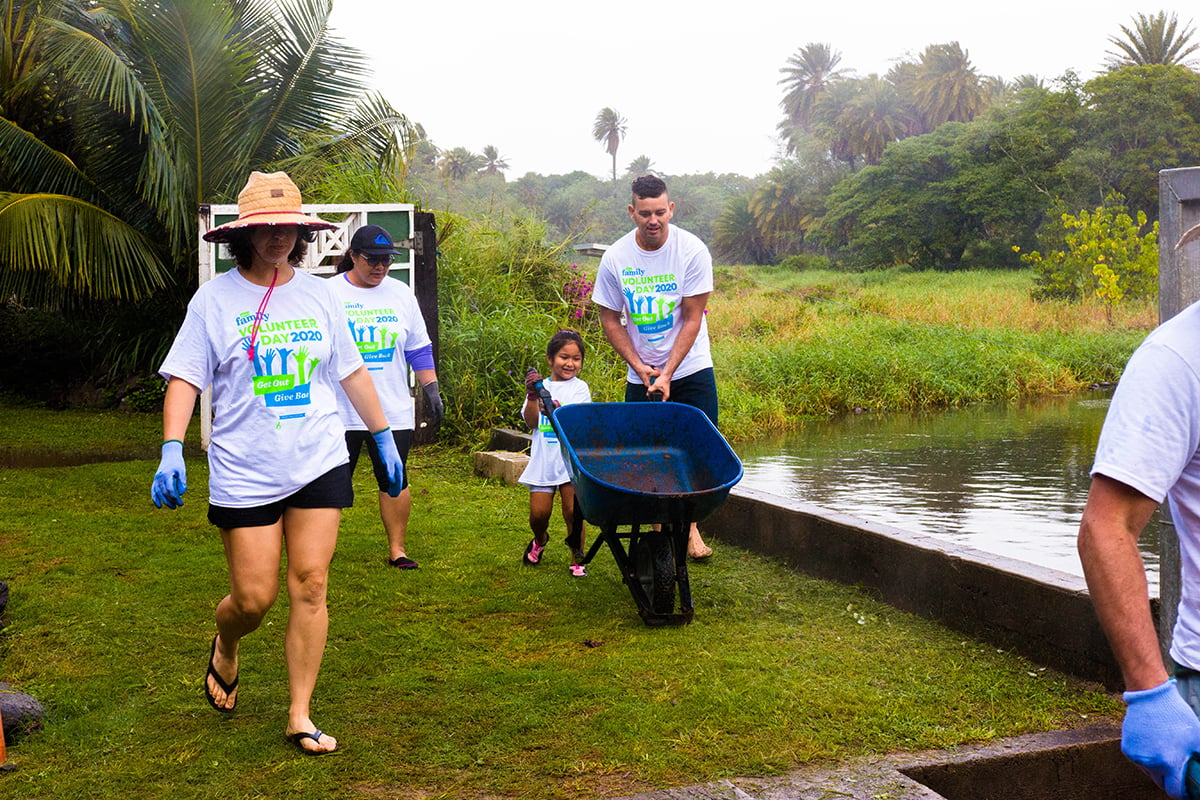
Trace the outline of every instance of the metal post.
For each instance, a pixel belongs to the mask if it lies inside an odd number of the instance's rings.
[[[413,287],[432,344],[435,366],[439,366],[438,286],[437,265],[436,227],[434,214],[426,212],[415,212],[412,233],[414,254]],[[429,444],[435,440],[437,431],[435,426],[431,425],[423,392],[417,391],[415,398],[416,426],[413,439],[414,444]]]
[[[1160,200],[1159,219],[1159,323],[1164,322],[1200,298],[1200,242],[1193,242],[1176,251],[1175,245],[1182,233],[1200,222],[1200,166],[1159,171]],[[1159,591],[1159,637],[1165,659],[1167,658],[1181,594],[1180,559],[1177,535],[1168,513],[1161,509],[1158,515],[1160,536]]]

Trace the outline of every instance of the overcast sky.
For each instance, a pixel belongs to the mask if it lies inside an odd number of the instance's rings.
[[[376,87],[441,149],[463,146],[475,152],[493,144],[508,162],[510,180],[529,172],[551,174],[582,170],[601,177],[611,172],[611,158],[590,133],[599,109],[610,106],[627,119],[627,134],[617,153],[617,173],[642,154],[663,174],[730,172],[754,177],[770,169],[778,153],[776,126],[781,117],[781,68],[805,43],[826,42],[842,53],[841,67],[862,75],[886,72],[896,60],[919,54],[927,45],[958,41],[980,74],[1014,78],[1029,72],[1049,81],[1072,69],[1085,79],[1101,72],[1114,35],[1138,13],[1175,12],[1182,27],[1194,27],[1197,13],[1182,3],[1141,7],[1111,0],[980,3],[967,0],[820,2],[761,0],[608,3],[576,0],[449,0],[421,5],[390,0],[334,0],[333,24],[336,34],[364,49],[374,58]]]

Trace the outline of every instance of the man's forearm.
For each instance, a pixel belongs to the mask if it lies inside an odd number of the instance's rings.
[[[1078,542],[1079,554],[1095,611],[1122,671],[1127,690],[1141,690],[1159,685],[1168,678],[1152,616],[1144,567],[1137,545],[1138,537],[1158,504],[1119,482],[1098,475],[1093,481],[1081,523]]]

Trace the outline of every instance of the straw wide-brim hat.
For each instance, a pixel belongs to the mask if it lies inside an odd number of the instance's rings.
[[[336,225],[302,213],[301,193],[286,172],[265,173],[254,170],[238,196],[238,217],[233,221],[214,228],[203,235],[204,240],[210,242],[226,242],[232,230],[263,225],[296,225],[312,230],[335,229]]]

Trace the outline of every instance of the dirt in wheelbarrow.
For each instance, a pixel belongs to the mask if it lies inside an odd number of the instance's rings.
[[[696,474],[697,466],[667,448],[649,449],[641,453],[637,452],[640,448],[624,448],[620,451],[600,450],[580,451],[580,459],[596,477],[629,491],[652,495],[675,495],[689,493],[708,486],[704,477]]]

